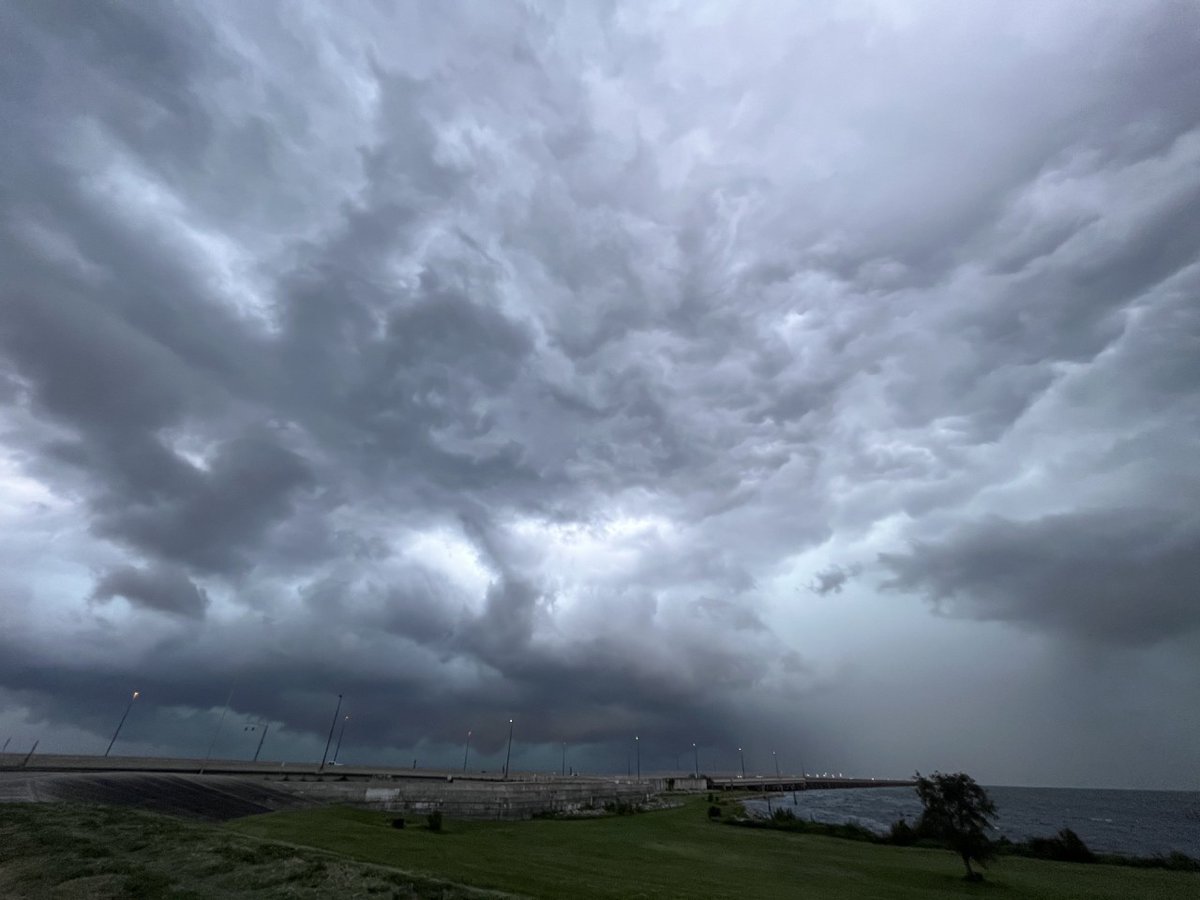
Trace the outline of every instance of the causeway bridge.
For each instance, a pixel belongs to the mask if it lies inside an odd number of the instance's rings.
[[[782,776],[776,777],[696,774],[689,772],[647,774],[640,778],[623,775],[568,775],[539,772],[463,772],[459,770],[325,765],[310,763],[171,758],[47,755],[0,754],[0,802],[79,802],[131,806],[213,821],[283,809],[332,804],[347,804],[400,812],[421,813],[439,810],[452,817],[519,819],[547,813],[582,814],[614,805],[661,802],[660,795],[714,791],[777,792],[822,789],[908,785],[906,780]]]
[[[777,792],[791,792],[809,790],[890,787],[915,787],[915,781],[911,779],[870,778],[834,776],[761,776],[757,775],[743,776],[727,776],[707,776],[707,781],[710,789],[728,791]]]

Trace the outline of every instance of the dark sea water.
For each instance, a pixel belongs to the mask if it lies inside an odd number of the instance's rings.
[[[1002,787],[987,787],[988,792],[998,807],[997,832],[1017,841],[1036,836],[1051,836],[1066,826],[1076,832],[1093,851],[1148,856],[1178,851],[1200,859],[1200,792]],[[792,809],[799,818],[834,824],[850,821],[879,832],[886,831],[892,822],[904,817],[914,825],[922,809],[913,788],[872,788],[862,789],[798,791],[794,806],[791,794],[772,795],[772,805]],[[767,807],[765,799],[747,802],[749,809],[765,815]]]

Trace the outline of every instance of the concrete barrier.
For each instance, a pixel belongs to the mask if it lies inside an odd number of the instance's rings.
[[[133,806],[198,818],[217,820],[307,805],[349,804],[391,811],[421,813],[439,810],[449,817],[522,819],[544,814],[573,814],[615,803],[642,804],[665,791],[705,790],[705,780],[675,776],[648,778],[569,776],[516,773],[508,780],[499,775],[450,773],[428,770],[337,767],[320,770],[318,766],[209,760],[159,759],[45,756],[0,768],[0,802],[78,802]]]

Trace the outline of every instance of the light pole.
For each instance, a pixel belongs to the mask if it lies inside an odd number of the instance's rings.
[[[637,760],[637,779],[640,783],[640,740],[638,736],[635,736],[635,745]]]
[[[269,723],[260,722],[256,725],[261,726],[262,731],[253,759],[254,763],[258,761],[265,738],[269,727]]]
[[[131,697],[106,750],[104,756],[108,757],[112,747],[122,727],[125,722],[134,702],[139,697],[139,692],[135,690],[132,693]]]
[[[342,703],[343,695],[339,693],[337,703],[335,710],[335,714],[332,720],[319,770],[323,770],[327,760],[329,746],[332,741],[333,733],[338,721],[340,713],[340,707]]]
[[[202,763],[199,774],[203,775],[208,762],[209,761],[216,742],[221,730],[222,725],[232,698],[233,689],[231,688],[219,719],[211,742],[206,753],[205,759]]]
[[[561,776],[565,777],[566,771],[565,759],[566,755],[567,742],[563,741],[562,744],[562,751]]]
[[[692,745],[693,749],[695,767],[694,771],[694,775],[697,779],[699,775],[698,754],[697,746],[694,741]]]
[[[509,776],[509,768],[511,756],[511,750],[513,731],[513,719],[510,718],[509,725],[510,725],[508,739],[506,756],[506,760],[504,768],[504,779],[507,780]]]
[[[792,805],[799,809],[799,800],[796,799],[796,782],[792,781]],[[804,762],[800,760],[800,779],[804,780]]]
[[[335,753],[333,759],[334,764],[336,764],[339,756],[346,725],[351,715],[348,714],[344,716],[337,743],[335,749]]]
[[[463,773],[467,771],[469,748],[472,731],[468,729],[464,750]]]
[[[744,780],[745,776],[744,753],[740,746],[738,750],[740,758],[741,776]]]
[[[779,790],[782,792],[782,782],[779,765],[777,754],[773,749],[772,754],[774,761]],[[795,793],[793,789],[793,804],[795,807],[796,803]]]

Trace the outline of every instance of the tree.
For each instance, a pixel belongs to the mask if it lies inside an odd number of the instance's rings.
[[[918,827],[919,833],[945,841],[946,847],[962,856],[969,882],[982,880],[982,876],[971,868],[972,859],[984,867],[995,851],[985,832],[992,825],[997,808],[984,789],[965,773],[945,774],[938,772],[927,778],[917,772],[916,777],[916,789],[923,806],[923,812]]]

